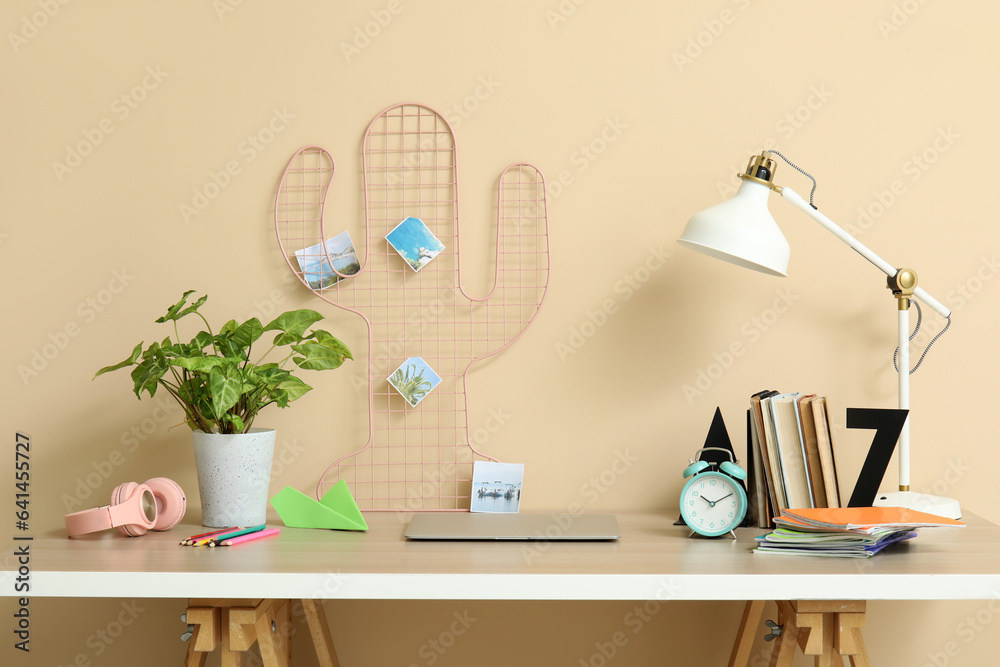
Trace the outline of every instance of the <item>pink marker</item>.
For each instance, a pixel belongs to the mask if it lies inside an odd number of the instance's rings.
[[[243,543],[276,535],[281,531],[277,528],[270,528],[220,542],[218,546],[234,546]]]

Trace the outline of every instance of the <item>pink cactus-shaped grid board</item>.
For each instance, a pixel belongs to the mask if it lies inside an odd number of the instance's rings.
[[[494,256],[464,258],[461,245],[457,152],[454,131],[439,113],[421,104],[399,104],[380,112],[367,128],[363,143],[366,225],[363,239],[352,233],[361,269],[326,286],[310,286],[294,253],[333,237],[350,225],[324,222],[325,201],[335,172],[334,157],[317,145],[300,149],[290,160],[276,195],[275,220],[279,242],[292,271],[319,299],[364,318],[368,330],[369,442],[335,460],[318,482],[317,496],[344,478],[362,510],[465,510],[469,507],[473,461],[495,459],[477,449],[482,429],[470,428],[468,375],[476,363],[503,350],[520,337],[535,318],[545,296],[549,273],[549,248],[544,178],[533,165],[516,162],[499,175]],[[410,268],[384,237],[407,216],[421,219],[446,248],[417,272]],[[387,382],[387,376],[409,357],[422,357],[443,380],[414,408]],[[494,271],[492,288],[486,295],[471,295],[462,287],[463,260],[482,272],[483,263],[490,263]]]

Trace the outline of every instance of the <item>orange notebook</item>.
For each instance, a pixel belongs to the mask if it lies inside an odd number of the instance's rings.
[[[791,526],[798,524],[808,527],[841,530],[861,530],[869,528],[889,528],[910,529],[926,527],[937,527],[952,526],[963,527],[967,524],[960,521],[936,515],[898,507],[849,507],[847,508],[813,508],[791,509],[782,512],[782,517],[791,520],[785,524]]]

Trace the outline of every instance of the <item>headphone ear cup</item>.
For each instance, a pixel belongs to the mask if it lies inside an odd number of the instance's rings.
[[[122,504],[127,500],[138,490],[140,485],[134,482],[127,482],[118,486],[112,491],[110,503],[112,505]],[[118,527],[119,531],[124,535],[130,537],[140,536],[146,533],[147,529],[143,526],[138,524],[126,524]]]
[[[720,464],[720,470],[734,478],[741,481],[746,479],[747,473],[737,464],[729,461],[725,461]]]
[[[182,520],[186,511],[186,497],[180,485],[171,479],[163,477],[149,479],[145,483],[151,490],[156,502],[157,516],[153,530],[163,531],[173,527]]]

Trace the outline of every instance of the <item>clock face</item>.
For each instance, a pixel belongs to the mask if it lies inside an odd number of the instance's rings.
[[[741,524],[747,510],[747,499],[742,487],[726,474],[713,471],[707,471],[696,475],[689,479],[683,488],[680,499],[681,516],[690,528],[700,534],[712,537],[723,535]]]

